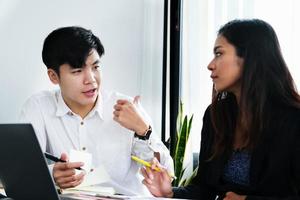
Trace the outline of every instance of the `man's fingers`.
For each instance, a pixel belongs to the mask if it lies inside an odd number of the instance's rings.
[[[68,177],[62,177],[56,180],[56,183],[62,188],[66,188],[75,187],[81,183],[82,182],[84,178],[85,172],[81,172],[81,173],[77,175],[73,175]]]
[[[75,175],[76,173],[74,169],[70,169],[68,170],[63,170],[65,171],[58,170],[54,172],[56,173],[53,173],[53,176],[55,180],[60,178],[63,177],[69,177]]]
[[[133,103],[137,105],[140,101],[141,97],[138,95],[134,97]]]
[[[63,163],[59,162],[55,164],[53,168],[53,177],[57,179],[57,178],[62,177],[71,176],[75,174],[75,168],[78,168],[83,166],[83,163],[81,162],[71,162]]]
[[[62,153],[60,159],[66,161],[67,163],[68,159],[68,155],[66,153]]]
[[[114,104],[114,109],[117,111],[121,111],[122,110],[122,106],[118,104],[116,104],[115,106]]]
[[[83,166],[85,164],[82,162],[66,162],[68,163],[64,163],[66,168],[64,169],[73,169],[78,168]]]
[[[58,186],[62,189],[72,188],[77,186],[81,184],[82,182],[82,180],[77,181],[71,182],[61,184],[61,185]]]
[[[119,99],[118,101],[117,99],[117,104],[123,105],[129,103],[129,101],[125,99]]]
[[[113,114],[115,117],[119,117],[120,113],[120,112],[115,110],[114,112],[113,110]]]
[[[78,168],[83,166],[85,164],[82,162],[64,162],[66,163],[61,162],[57,162],[56,164],[55,162],[54,169],[65,170]]]

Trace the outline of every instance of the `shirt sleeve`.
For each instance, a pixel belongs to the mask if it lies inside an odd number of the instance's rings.
[[[140,158],[147,161],[150,161],[154,158],[154,154],[158,154],[160,162],[170,173],[174,173],[173,159],[172,158],[169,151],[166,147],[158,137],[154,127],[153,129],[149,139],[147,140],[143,140],[136,138],[134,138],[132,150],[132,154],[135,155]],[[145,121],[151,125],[153,123],[152,122],[149,116],[140,104],[137,104],[137,109]]]
[[[21,110],[20,116],[19,117],[19,121],[22,123],[28,123],[32,124],[33,127],[36,135],[40,144],[41,148],[43,152],[46,152],[47,140],[44,119],[42,112],[41,107],[37,100],[32,97],[26,101]],[[54,164],[48,163],[48,168],[52,178],[54,182],[55,182],[53,178],[53,170]]]
[[[22,123],[28,123],[32,124],[33,127],[36,135],[40,144],[42,151],[45,152],[46,150],[46,144],[47,144],[45,127],[44,118],[42,114],[41,107],[36,99],[35,99],[31,97],[31,98],[26,101],[21,110],[20,116],[19,117],[19,121]]]

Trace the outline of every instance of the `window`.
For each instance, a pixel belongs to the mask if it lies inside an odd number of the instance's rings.
[[[182,64],[181,93],[182,99],[185,105],[185,109],[186,113],[194,113],[194,120],[191,135],[191,139],[193,152],[199,152],[200,142],[200,134],[202,126],[202,118],[206,107],[210,104],[212,89],[212,82],[209,77],[210,73],[207,69],[207,65],[213,57],[213,45],[216,37],[216,33],[220,26],[233,19],[238,18],[258,18],[266,21],[272,25],[276,32],[282,49],[283,55],[289,67],[291,73],[298,88],[300,87],[300,60],[296,57],[297,49],[300,45],[300,23],[296,20],[300,18],[299,8],[300,10],[300,2],[296,0],[280,0],[278,1],[264,0],[189,0],[183,2],[182,25],[183,23],[182,50]]]

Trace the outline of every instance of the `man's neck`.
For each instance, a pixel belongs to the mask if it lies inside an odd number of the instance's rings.
[[[85,106],[73,108],[71,110],[78,115],[83,119],[86,117],[95,106],[96,102],[95,101],[94,105]]]
[[[83,119],[91,112],[89,111],[92,111],[96,104],[98,100],[98,97],[95,102],[93,104],[85,105],[76,104],[68,103],[68,102],[64,100],[64,101],[68,107],[69,107],[72,112],[78,115]]]

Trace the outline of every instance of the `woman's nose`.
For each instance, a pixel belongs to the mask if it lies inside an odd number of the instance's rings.
[[[211,71],[214,69],[215,69],[214,63],[213,60],[208,64],[207,69]]]

